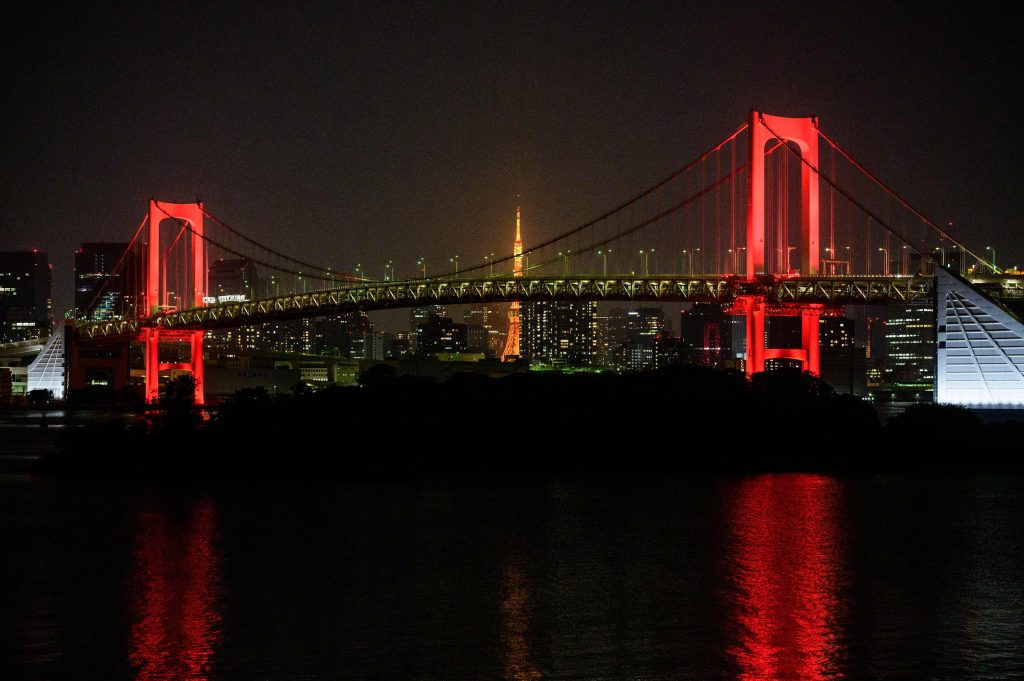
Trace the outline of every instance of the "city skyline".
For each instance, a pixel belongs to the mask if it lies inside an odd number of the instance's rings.
[[[763,8],[728,6],[697,16],[677,10],[634,16],[609,7],[580,16],[567,8],[536,8],[513,13],[375,8],[356,11],[264,10],[241,19],[204,8],[185,18],[170,9],[128,8],[117,14],[79,8],[61,16],[24,13],[12,20],[5,90],[18,93],[4,113],[9,178],[2,190],[9,209],[2,236],[4,250],[41,248],[54,264],[55,310],[70,308],[73,253],[79,242],[124,241],[136,227],[148,196],[186,202],[200,194],[214,212],[270,244],[294,244],[296,254],[383,277],[389,259],[398,275],[413,275],[421,258],[432,272],[442,272],[457,254],[464,265],[507,250],[506,224],[519,194],[533,235],[526,247],[589,218],[693,156],[739,121],[751,107],[788,115],[818,114],[823,127],[908,199],[981,252],[991,246],[998,264],[1024,264],[1020,241],[1007,238],[1024,219],[1016,198],[1024,181],[1012,154],[1020,150],[1007,91],[1016,91],[1016,42],[993,39],[986,17],[920,13],[885,7],[864,18],[855,8],[806,9],[797,23]],[[229,19],[244,27],[231,42],[220,39]],[[308,31],[304,50],[289,50],[288,36]],[[811,61],[788,42],[816,47],[821,56]],[[969,144],[949,144],[970,129]],[[179,99],[190,105],[170,108],[162,102]],[[852,70],[846,51],[862,63]],[[773,72],[760,72],[766,56]]]
[[[407,3],[299,3],[20,3],[4,14],[0,75],[4,221],[0,225],[0,453],[5,537],[0,586],[5,678],[650,679],[1024,678],[1024,485],[1018,471],[1024,433],[1024,172],[1022,40],[1001,8],[913,3]]]

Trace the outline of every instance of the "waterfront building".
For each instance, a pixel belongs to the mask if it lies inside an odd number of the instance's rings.
[[[51,289],[51,270],[46,253],[34,250],[0,252],[0,343],[20,341],[31,338],[50,336],[53,324]]]
[[[419,350],[420,354],[455,353],[467,352],[468,347],[468,328],[466,324],[456,323],[450,318],[437,316],[432,314],[426,323],[419,325]]]
[[[595,335],[597,308],[596,302],[558,301],[538,301],[524,304],[521,309],[521,330],[520,347],[522,356],[529,357],[532,362],[557,366],[585,367],[594,365],[596,353]]]
[[[854,320],[844,316],[821,316],[819,322],[820,370],[822,379],[838,392],[862,396],[866,394],[866,379],[867,371],[865,349],[856,345]]]
[[[475,326],[480,327],[484,330],[485,342],[481,347],[478,339],[470,338],[470,344],[475,348],[470,352],[485,352],[488,356],[497,357],[502,354],[508,329],[509,319],[508,313],[500,308],[503,306],[484,304],[470,305],[463,315],[463,322],[471,328]]]
[[[879,357],[881,386],[886,390],[890,390],[897,395],[902,394],[913,395],[916,401],[931,396],[934,386],[935,360],[935,312],[930,304],[914,304],[890,308],[883,327],[881,352]]]

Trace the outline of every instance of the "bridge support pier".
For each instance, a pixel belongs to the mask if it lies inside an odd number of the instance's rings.
[[[145,328],[142,332],[142,338],[145,348],[145,400],[148,404],[157,402],[159,397],[159,331],[155,328]]]
[[[65,365],[67,369],[68,398],[74,400],[89,386],[105,386],[115,393],[123,391],[130,384],[130,357],[129,342],[123,339],[114,339],[83,344],[75,334],[73,322],[65,324]]]
[[[747,376],[764,371],[767,359],[787,359],[799,361],[803,370],[818,376],[820,372],[819,323],[824,310],[822,304],[805,304],[782,308],[768,308],[764,296],[739,296],[730,310],[730,314],[743,315],[746,321],[746,358],[745,367]],[[767,346],[765,330],[765,317],[801,316],[801,348],[771,348]]]
[[[801,308],[801,331],[802,347],[806,353],[806,359],[804,363],[804,370],[816,376],[820,376],[820,358],[819,325],[822,309],[822,305],[809,305]]]
[[[162,332],[156,328],[143,329],[141,340],[145,343],[145,366],[146,384],[145,393],[147,402],[156,403],[159,399],[159,371],[178,370],[190,371],[196,382],[194,396],[195,403],[199,405],[204,404],[203,372],[203,343],[205,331]],[[189,342],[189,362],[161,363],[159,353],[161,338],[168,342]]]
[[[764,355],[765,345],[765,301],[763,296],[741,296],[737,303],[737,312],[746,316],[746,374],[749,378],[753,373],[764,371],[765,359]]]

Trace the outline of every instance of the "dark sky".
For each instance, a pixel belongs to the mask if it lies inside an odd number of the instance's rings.
[[[456,253],[464,264],[510,248],[516,193],[521,194],[527,244],[583,221],[675,169],[736,128],[752,107],[781,115],[819,115],[822,129],[938,223],[949,223],[972,248],[996,247],[999,264],[1024,263],[1022,192],[1021,40],[1016,26],[994,7],[965,3],[957,16],[927,4],[737,3],[714,2],[655,9],[605,7],[603,3],[510,5],[284,3],[225,9],[208,4],[162,8],[140,3],[9,14],[3,23],[3,212],[0,250],[40,247],[52,257],[57,308],[71,305],[72,253],[80,241],[127,240],[143,216],[149,196],[185,202],[201,196],[212,213],[258,238],[303,258],[350,271],[358,261],[369,276],[383,276],[383,261],[393,258],[399,275],[411,275],[419,256],[436,272]]]

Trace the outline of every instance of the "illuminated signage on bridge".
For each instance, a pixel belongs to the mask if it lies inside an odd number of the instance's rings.
[[[203,297],[203,303],[208,305],[213,304],[233,302],[246,302],[247,298],[244,294],[228,294],[214,297],[212,296],[207,296]]]

